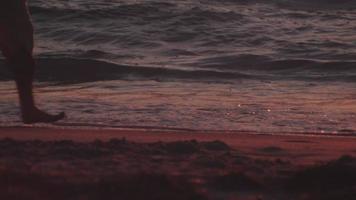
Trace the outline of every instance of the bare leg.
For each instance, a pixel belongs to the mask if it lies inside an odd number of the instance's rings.
[[[29,14],[25,0],[17,1],[13,4],[9,4],[10,0],[1,5],[9,7],[4,9],[8,12],[3,13],[4,20],[0,21],[0,49],[4,56],[11,70],[13,70],[19,96],[23,122],[28,124],[32,123],[43,122],[48,123],[57,121],[65,117],[64,113],[53,115],[48,114],[38,109],[35,105],[33,94],[33,80],[35,64],[32,54],[33,48],[33,29]]]
[[[42,122],[47,123],[54,122],[62,119],[66,116],[63,112],[56,115],[51,115],[44,112],[38,109],[35,105],[33,94],[33,82],[34,70],[35,64],[31,54],[30,55],[24,51],[16,55],[15,58],[10,61],[10,64],[14,72],[16,84],[18,90],[23,122],[27,124]]]

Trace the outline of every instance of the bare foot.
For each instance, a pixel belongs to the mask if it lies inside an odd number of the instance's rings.
[[[42,123],[50,123],[58,121],[66,117],[65,113],[63,112],[60,113],[56,115],[52,115],[44,112],[36,108],[31,112],[27,112],[26,114],[23,114],[23,121],[25,124]]]

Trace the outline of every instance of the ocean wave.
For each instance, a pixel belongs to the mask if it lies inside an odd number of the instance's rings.
[[[247,70],[270,71],[285,71],[289,72],[296,71],[303,72],[303,71],[334,72],[342,73],[351,72],[356,72],[356,62],[352,61],[321,61],[302,59],[282,59],[278,60],[272,59],[267,56],[248,54],[242,54],[238,55],[227,55],[205,58],[200,60],[195,63],[196,66],[203,68],[231,70]]]
[[[175,81],[184,80],[210,82],[224,82],[239,81],[244,79],[265,80],[296,80],[335,81],[356,81],[356,62],[320,62],[308,60],[274,60],[257,62],[253,65],[245,65],[231,64],[231,67],[226,66],[223,72],[221,67],[205,66],[201,66],[193,70],[187,70],[167,68],[121,65],[104,61],[85,59],[61,58],[42,58],[37,61],[37,68],[36,79],[40,81],[64,83],[75,83],[110,80],[146,80],[169,81]],[[0,80],[6,80],[10,79],[9,73],[2,67],[0,71]]]
[[[48,3],[44,4],[39,0],[30,4],[30,9],[35,18],[42,18],[45,16],[50,21],[61,21],[76,20],[74,21],[107,20],[130,21],[131,23],[142,24],[159,23],[166,22],[178,26],[187,26],[215,22],[221,22],[243,20],[244,16],[241,12],[240,7],[234,7],[240,4],[253,6],[257,4],[261,4],[274,5],[288,9],[305,9],[309,10],[330,9],[356,9],[356,2],[349,0],[279,0],[263,1],[259,0],[219,1],[211,1],[196,3],[187,3],[183,1],[171,2],[147,1],[132,3],[124,2],[126,3],[118,2],[104,3],[100,4],[92,2],[85,2],[78,1],[76,7],[71,4],[59,5],[55,3],[51,4]],[[307,18],[311,16],[299,13],[290,13],[288,17],[299,18]],[[225,7],[233,6],[227,10],[218,5],[224,2],[230,2]]]
[[[106,51],[119,56],[124,52],[134,52],[144,59],[155,56],[163,60],[168,59],[165,52],[169,52],[174,48],[181,52],[186,51],[198,59],[215,55],[204,53],[211,51],[218,51],[225,54],[238,53],[247,53],[251,54],[264,52],[268,55],[274,54],[273,58],[315,59],[354,60],[355,54],[354,32],[355,12],[351,11],[317,11],[319,6],[313,6],[313,3],[324,1],[288,0],[272,0],[268,1],[256,0],[246,0],[230,1],[226,0],[212,1],[194,1],[190,0],[178,1],[169,0],[165,1],[135,1],[123,0],[111,1],[75,0],[70,2],[53,0],[35,0],[30,2],[38,41],[44,41],[41,46],[37,45],[37,50],[54,52],[78,50],[99,50]],[[280,9],[279,5],[298,8],[297,4],[303,4],[307,8],[316,9],[309,11]],[[351,8],[354,3],[347,1],[337,4],[333,1],[325,1],[322,5],[348,5],[347,8]],[[139,63],[146,65],[151,63]]]
[[[356,7],[356,2],[352,0],[267,0],[269,1],[263,0],[236,0],[238,1],[232,0],[226,0],[226,1],[234,3],[255,4],[255,3],[266,4],[281,6],[291,9],[304,9],[311,10],[330,9],[355,9]]]
[[[272,0],[273,4],[281,7],[293,10],[297,9],[298,10],[307,10],[311,11],[316,10],[316,11],[321,10],[335,10],[335,9],[339,10],[343,10],[356,9],[356,2],[352,0]]]
[[[222,72],[210,70],[196,70],[192,71],[176,69],[163,68],[120,65],[104,61],[84,59],[60,58],[58,59],[39,59],[37,62],[37,68],[36,79],[40,81],[50,81],[64,83],[68,83],[87,82],[107,80],[117,80],[121,79],[126,80],[138,80],[142,79],[163,80],[189,79],[197,81],[202,80],[212,81],[217,80],[228,80],[245,78],[249,78],[251,76],[240,73],[236,73]],[[4,71],[0,71],[0,79],[9,79],[8,73]]]
[[[69,19],[80,19],[85,20],[105,18],[110,18],[115,17],[119,18],[126,17],[137,17],[151,15],[158,15],[162,16],[163,12],[160,7],[156,7],[153,5],[135,4],[137,5],[113,5],[109,7],[96,7],[92,8],[70,7],[71,6],[63,7],[43,7],[39,5],[34,5],[30,6],[31,12],[35,15],[44,15],[57,16],[57,19],[62,19],[59,17],[64,17],[63,20]]]
[[[220,10],[209,7],[204,7],[197,5],[187,6],[183,8],[178,4],[159,2],[139,2],[141,3],[129,4],[112,3],[105,6],[80,7],[62,6],[61,7],[55,6],[51,7],[38,4],[31,5],[30,9],[33,15],[47,16],[55,17],[56,20],[66,20],[71,19],[84,21],[93,19],[97,20],[104,19],[110,19],[125,20],[128,18],[132,19],[137,19],[147,22],[145,23],[161,21],[163,19],[168,20],[174,18],[181,18],[180,21],[186,20],[192,23],[200,21],[200,23],[211,20],[214,21],[220,21],[238,19],[242,17],[239,13]]]

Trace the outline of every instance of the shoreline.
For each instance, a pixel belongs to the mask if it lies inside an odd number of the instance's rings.
[[[246,133],[226,132],[222,133],[218,131],[201,132],[195,131],[192,133],[188,131],[150,130],[144,129],[63,129],[47,127],[17,127],[15,128],[0,128],[0,140],[5,139],[11,139],[21,141],[32,141],[36,140],[45,141],[62,141],[67,140],[75,142],[84,143],[92,142],[97,140],[105,142],[114,139],[124,139],[132,142],[143,143],[190,141],[204,142],[219,141],[229,145],[232,149],[237,149],[247,155],[262,158],[268,158],[274,155],[269,154],[258,153],[259,149],[274,147],[282,149],[290,155],[294,155],[298,158],[298,163],[309,164],[331,160],[347,154],[356,156],[356,137],[342,136],[327,136],[311,135],[289,134],[276,134],[274,135],[262,133]]]
[[[282,135],[223,133],[198,133],[143,130],[76,130],[22,127],[24,128],[0,128],[0,199],[35,200],[80,199],[97,200],[102,199],[163,200],[167,199],[178,200],[313,200],[327,200],[352,199],[356,194],[356,138],[344,137],[310,137]]]
[[[218,129],[214,130],[204,129],[198,130],[200,129],[180,128],[171,127],[147,126],[111,126],[96,124],[91,125],[86,124],[82,125],[62,123],[60,124],[53,124],[56,126],[44,126],[28,125],[0,126],[0,132],[2,128],[3,129],[38,129],[61,130],[66,130],[73,131],[77,130],[82,131],[127,131],[132,132],[136,131],[147,132],[152,132],[181,133],[185,133],[194,134],[198,133],[213,134],[236,134],[259,135],[286,136],[316,137],[333,137],[337,138],[341,137],[350,138],[356,138],[356,132],[353,130],[349,130],[337,132],[327,132],[319,131],[321,132],[311,131],[302,132],[284,131],[264,131],[242,130],[228,130]]]

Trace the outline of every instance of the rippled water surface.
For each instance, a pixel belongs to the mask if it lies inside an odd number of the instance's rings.
[[[36,32],[36,44],[35,53],[38,60],[37,80],[39,104],[54,112],[64,109],[70,117],[58,126],[73,126],[77,125],[118,127],[123,126],[143,126],[216,130],[243,130],[265,132],[281,132],[356,133],[356,2],[347,0],[176,0],[85,0],[31,0],[30,5]],[[19,125],[16,94],[8,72],[1,66],[0,71],[0,89],[1,125]]]
[[[227,65],[231,68],[236,67],[231,65],[243,64],[247,65],[256,60],[268,62],[272,60],[310,59],[328,62],[333,61],[345,61],[354,62],[356,54],[356,22],[356,3],[352,1],[312,0],[262,0],[258,1],[250,0],[238,0],[234,1],[224,0],[185,0],[151,1],[131,0],[93,1],[76,0],[70,1],[48,0],[32,0],[31,6],[36,24],[38,41],[37,52],[41,55],[61,55],[104,59],[121,63],[165,67],[213,67],[220,68],[220,65]]]
[[[106,81],[62,86],[49,86],[45,83],[38,85],[40,94],[38,102],[41,106],[53,112],[57,112],[64,109],[70,117],[56,126],[78,126],[117,127],[153,127],[204,130],[236,130],[278,133],[282,132],[352,134],[356,128],[355,122],[356,116],[356,95],[353,83],[329,83],[282,81],[272,82],[250,81],[243,81],[239,84],[219,84],[143,81]],[[3,126],[20,126],[16,102],[16,94],[12,82],[4,82],[0,88],[0,105],[3,112],[0,119]]]

